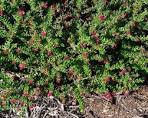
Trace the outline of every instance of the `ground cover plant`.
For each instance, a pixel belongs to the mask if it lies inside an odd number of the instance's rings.
[[[148,2],[145,0],[67,0],[0,0],[0,68],[1,66],[0,75],[0,93],[1,91],[0,100],[1,110],[8,109],[14,105],[19,103],[23,107],[30,106],[32,101],[41,94],[46,96],[48,93],[48,96],[53,95],[59,98],[63,103],[66,99],[67,95],[73,95],[82,109],[83,109],[83,98],[80,96],[85,93],[103,93],[108,100],[112,94],[119,91],[125,91],[133,89],[137,87],[145,81],[147,72],[147,59],[148,55],[147,51],[148,39],[148,10],[147,12]],[[14,75],[11,78],[10,75]]]

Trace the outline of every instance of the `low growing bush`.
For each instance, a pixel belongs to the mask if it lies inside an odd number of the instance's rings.
[[[114,92],[130,90],[138,86],[143,82],[148,70],[147,69],[147,63],[146,56],[147,58],[148,32],[148,10],[147,12],[148,3],[144,0],[67,0],[0,0],[0,68],[1,66],[0,75],[0,81],[1,93],[0,97],[1,109],[6,109],[17,103],[21,104],[23,106],[27,106],[31,104],[31,101],[35,99],[34,96],[43,95],[47,95],[48,91],[52,95],[59,97],[62,101],[69,94],[73,95],[77,100],[82,110],[83,107],[82,94],[88,92],[103,93],[109,91]],[[14,75],[11,78],[10,75]]]

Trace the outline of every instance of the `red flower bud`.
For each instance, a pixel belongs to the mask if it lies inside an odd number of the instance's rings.
[[[127,90],[123,93],[125,98],[126,97],[128,96],[130,92]]]
[[[17,100],[13,98],[11,99],[10,100],[11,104],[15,104],[17,101]]]
[[[95,40],[97,45],[98,45],[100,41],[98,37],[96,40]]]
[[[90,34],[94,36],[98,33],[95,31],[94,31]]]
[[[28,82],[30,86],[31,85],[33,84],[33,80],[29,80]]]
[[[98,17],[100,21],[104,21],[106,18],[106,16],[102,15],[101,15]]]
[[[18,13],[20,16],[24,16],[25,14],[25,9],[24,8],[20,8],[18,11]]]
[[[113,97],[113,94],[111,92],[107,92],[103,94],[103,96],[106,100],[111,101],[112,101]]]
[[[3,16],[4,14],[2,10],[0,10],[0,16]]]
[[[20,65],[19,63],[19,68],[20,70],[24,70],[26,67],[26,65],[22,63]]]
[[[45,31],[42,31],[41,34],[44,38],[47,34]]]
[[[53,52],[52,51],[48,51],[47,54],[49,57],[53,55]]]
[[[42,7],[45,9],[48,9],[49,8],[49,4],[50,3],[47,2],[43,3]]]
[[[50,90],[47,95],[48,97],[52,96],[52,92]]]

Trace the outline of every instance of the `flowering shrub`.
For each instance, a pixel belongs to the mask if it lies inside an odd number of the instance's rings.
[[[148,29],[147,22],[148,18],[147,3],[145,0],[132,0],[128,1],[120,0],[43,0],[20,0],[1,0],[0,3],[0,65],[1,68],[0,73],[0,86],[2,90],[6,90],[4,96],[0,95],[0,100],[1,108],[4,109],[8,108],[12,105],[17,103],[25,106],[30,105],[30,101],[35,99],[35,96],[44,95],[49,96],[53,95],[58,97],[63,96],[67,97],[67,94],[72,94],[78,101],[82,109],[83,105],[81,95],[86,92],[92,92],[101,93],[110,91],[114,92],[121,91],[126,91],[134,88],[144,81],[147,71],[147,67],[146,59],[147,55],[146,48],[147,50]],[[12,73],[15,74],[11,77],[6,73]],[[104,96],[108,96],[106,92]]]

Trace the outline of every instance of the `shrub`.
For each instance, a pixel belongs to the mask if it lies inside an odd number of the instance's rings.
[[[147,38],[148,27],[146,22],[148,17],[147,4],[144,0],[132,0],[128,1],[120,0],[53,0],[46,1],[38,0],[1,0],[0,5],[0,64],[1,69],[0,74],[0,83],[1,89],[6,91],[5,97],[1,95],[1,104],[3,109],[9,108],[11,104],[15,104],[17,100],[24,102],[24,106],[31,103],[30,102],[36,94],[36,88],[40,89],[43,95],[47,95],[50,90],[54,96],[58,97],[70,94],[74,95],[78,101],[81,107],[83,106],[81,94],[87,92],[91,92],[102,93],[108,91],[112,91],[114,92],[127,90],[135,88],[141,83],[142,83],[147,72],[146,64],[147,51],[146,53],[148,36]],[[8,76],[8,73],[13,73],[13,77]],[[6,104],[2,104],[5,100]]]

